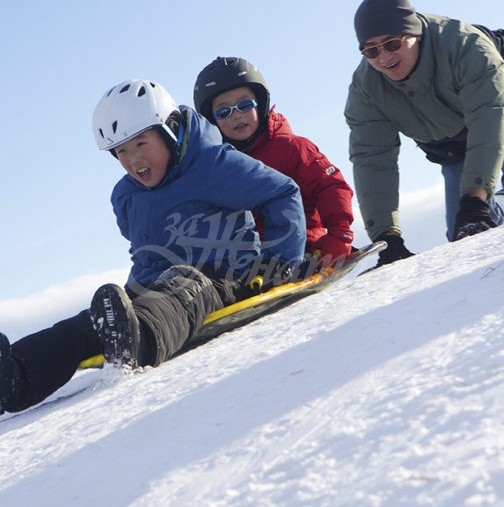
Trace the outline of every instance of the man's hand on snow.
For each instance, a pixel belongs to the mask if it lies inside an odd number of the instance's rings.
[[[390,264],[398,260],[405,259],[416,254],[411,252],[405,247],[403,238],[397,234],[386,232],[381,235],[376,239],[379,241],[385,241],[387,244],[387,248],[379,253],[379,258],[376,267],[380,267],[387,264]]]
[[[480,233],[497,226],[497,223],[490,217],[490,208],[487,202],[477,197],[465,195],[460,200],[460,208],[456,218],[454,241]]]

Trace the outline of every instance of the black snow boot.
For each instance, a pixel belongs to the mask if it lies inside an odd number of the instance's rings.
[[[116,284],[106,284],[99,288],[95,293],[92,300],[90,309],[92,325],[102,344],[106,360],[116,366],[128,366],[134,369],[138,366],[138,357],[140,342],[140,326],[131,301],[126,292]]]
[[[22,378],[21,371],[18,364],[11,356],[11,347],[8,338],[2,333],[0,333],[0,415],[7,411],[17,411],[17,406],[19,403],[22,387]]]

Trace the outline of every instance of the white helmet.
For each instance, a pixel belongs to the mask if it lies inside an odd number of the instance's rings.
[[[174,100],[164,87],[154,81],[132,79],[125,81],[115,86],[105,94],[96,107],[93,116],[93,131],[99,150],[110,150],[150,128],[157,125],[162,126],[173,140],[177,141],[176,134],[165,124],[168,118],[173,112],[180,111]]]

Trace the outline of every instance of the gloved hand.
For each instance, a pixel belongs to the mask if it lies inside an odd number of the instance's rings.
[[[321,260],[323,266],[331,265],[347,257],[351,251],[351,238],[347,241],[331,234],[326,234],[310,245],[310,252],[318,256]]]
[[[379,236],[377,240],[387,242],[387,248],[379,253],[379,258],[376,267],[380,267],[384,265],[390,264],[398,260],[405,259],[416,254],[411,252],[405,247],[403,238],[397,234],[386,232]]]
[[[292,270],[291,281],[296,282],[302,280],[311,276],[316,273],[320,272],[323,266],[320,256],[320,252],[316,251],[313,253],[306,253],[302,261],[298,264],[294,266]]]
[[[454,233],[454,241],[480,233],[497,226],[497,223],[490,217],[490,208],[487,202],[477,197],[473,197],[466,195],[460,199],[460,208],[457,214]]]
[[[263,263],[259,266],[253,266],[245,276],[243,282],[247,284],[252,291],[257,293],[266,291],[276,286],[281,285],[290,281],[292,274],[292,270],[289,264],[281,260],[273,258],[268,263]]]

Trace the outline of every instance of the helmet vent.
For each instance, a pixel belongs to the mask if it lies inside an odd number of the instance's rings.
[[[132,79],[118,84],[101,99],[94,111],[92,125],[96,143],[101,150],[110,150],[131,139],[150,128],[164,126],[166,120],[170,114],[180,111],[172,96],[161,85],[154,81]],[[173,137],[176,142],[176,132]]]

